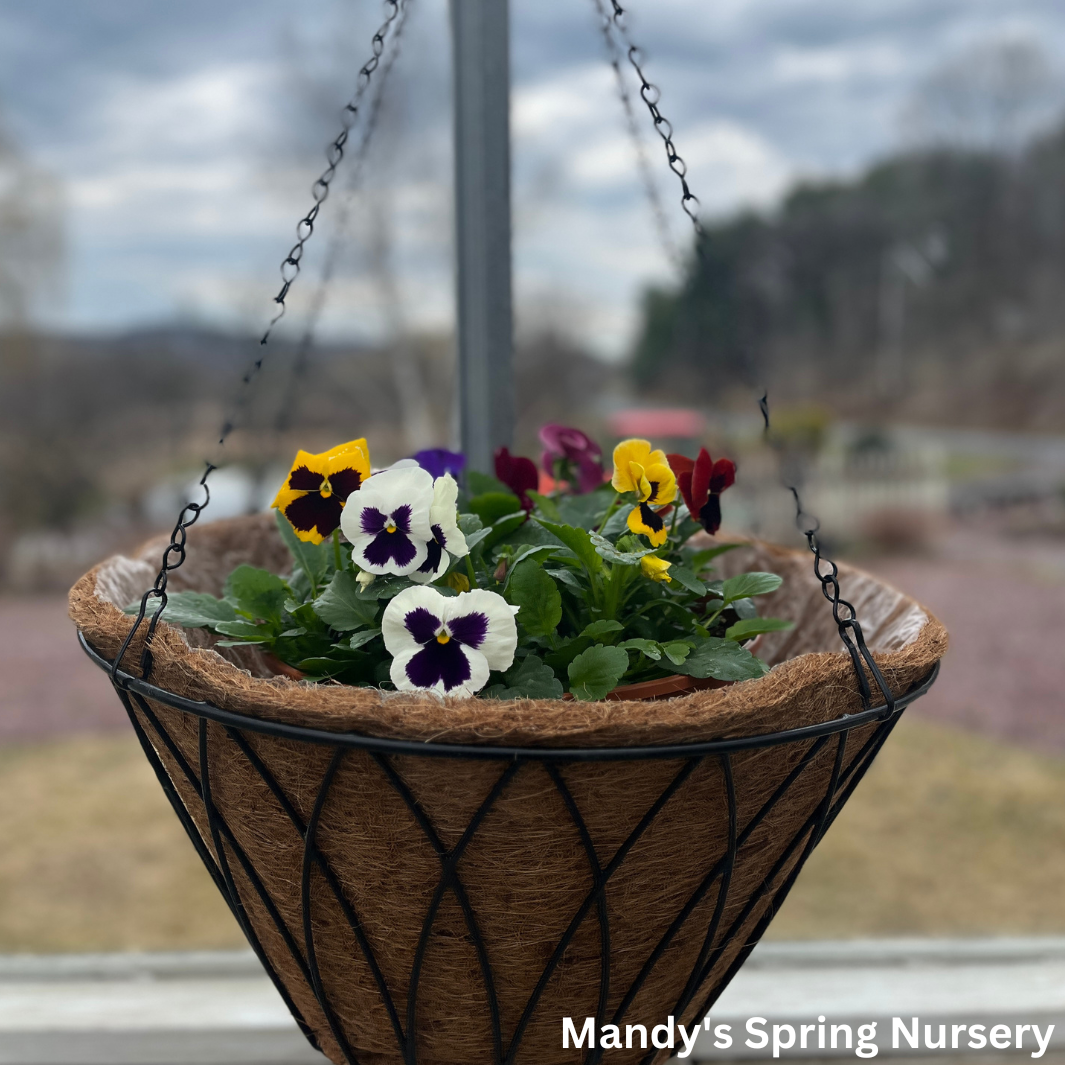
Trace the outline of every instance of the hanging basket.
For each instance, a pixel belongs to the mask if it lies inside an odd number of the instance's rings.
[[[841,567],[841,582],[896,701],[893,713],[874,686],[873,707],[863,710],[853,672],[807,555],[755,543],[722,557],[720,572],[768,568],[786,579],[766,609],[797,624],[792,631],[767,635],[760,654],[776,667],[763,679],[658,702],[451,700],[273,678],[254,649],[208,649],[211,636],[159,625],[151,684],[116,670],[116,687],[149,760],[195,846],[305,1033],[336,1065],[549,1065],[600,1061],[603,1049],[562,1049],[562,1019],[627,1024],[688,1023],[705,1014],[762,935],[805,861],[871,762],[905,706],[929,688],[947,643],[943,626],[916,602],[860,572]],[[113,557],[82,578],[70,593],[71,613],[90,658],[107,671],[132,623],[119,609],[151,583],[165,539],[148,544],[135,558]],[[257,516],[191,529],[189,558],[170,586],[219,593],[226,574],[241,561],[283,572],[288,557],[270,518]],[[670,1050],[611,1050],[609,1060],[627,1063],[665,1061]],[[140,660],[136,641],[122,664]]]

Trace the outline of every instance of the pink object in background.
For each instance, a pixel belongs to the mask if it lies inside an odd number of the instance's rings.
[[[612,433],[620,438],[637,437],[646,438],[697,439],[703,436],[706,426],[704,414],[696,410],[684,408],[636,408],[617,411],[609,416],[608,423]]]

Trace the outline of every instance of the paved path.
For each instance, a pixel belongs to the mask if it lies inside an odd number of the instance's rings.
[[[89,663],[76,641],[76,630],[66,614],[66,600],[64,596],[0,597],[0,740],[41,737],[78,732],[128,728],[126,715],[103,674]]]
[[[943,621],[950,633],[951,646],[934,689],[908,711],[1041,750],[1065,751],[1065,543],[1007,540],[961,529],[946,541],[937,557],[870,560],[862,565],[920,600]]]

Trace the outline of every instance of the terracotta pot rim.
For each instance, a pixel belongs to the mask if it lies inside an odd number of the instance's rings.
[[[712,678],[700,679],[678,674],[674,674],[647,681],[617,687],[605,696],[605,700],[622,701],[627,700],[652,701],[662,698],[671,698],[699,690],[709,690],[731,685],[734,681],[723,681]],[[284,662],[269,652],[263,652],[264,663],[275,673],[295,681],[305,680],[306,676],[302,671]],[[566,701],[573,701],[573,695],[567,691],[561,698]]]

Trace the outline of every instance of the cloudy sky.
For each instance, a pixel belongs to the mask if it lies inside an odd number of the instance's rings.
[[[0,0],[0,113],[8,130],[34,162],[59,177],[64,187],[68,253],[64,290],[40,313],[56,329],[106,331],[179,320],[257,328],[267,317],[277,270],[320,164],[321,147],[382,13],[378,0],[182,0]],[[1065,65],[1065,7],[1057,0],[653,0],[631,0],[633,34],[647,49],[648,66],[707,215],[721,215],[744,205],[769,207],[797,178],[852,173],[900,143],[900,114],[915,85],[939,64],[980,42],[1010,38],[1038,42],[1056,71]],[[518,309],[525,322],[553,317],[607,354],[622,352],[631,334],[639,292],[649,281],[669,282],[672,268],[650,218],[591,0],[512,0],[515,247]],[[323,320],[324,332],[372,337],[386,327],[382,261],[396,277],[402,316],[414,327],[447,328],[451,318],[448,69],[446,0],[414,0],[363,189],[351,203],[343,263]],[[676,241],[690,236],[658,142],[647,138]],[[331,199],[309,266],[320,260],[345,198]],[[314,285],[311,269],[299,294],[305,304]]]

